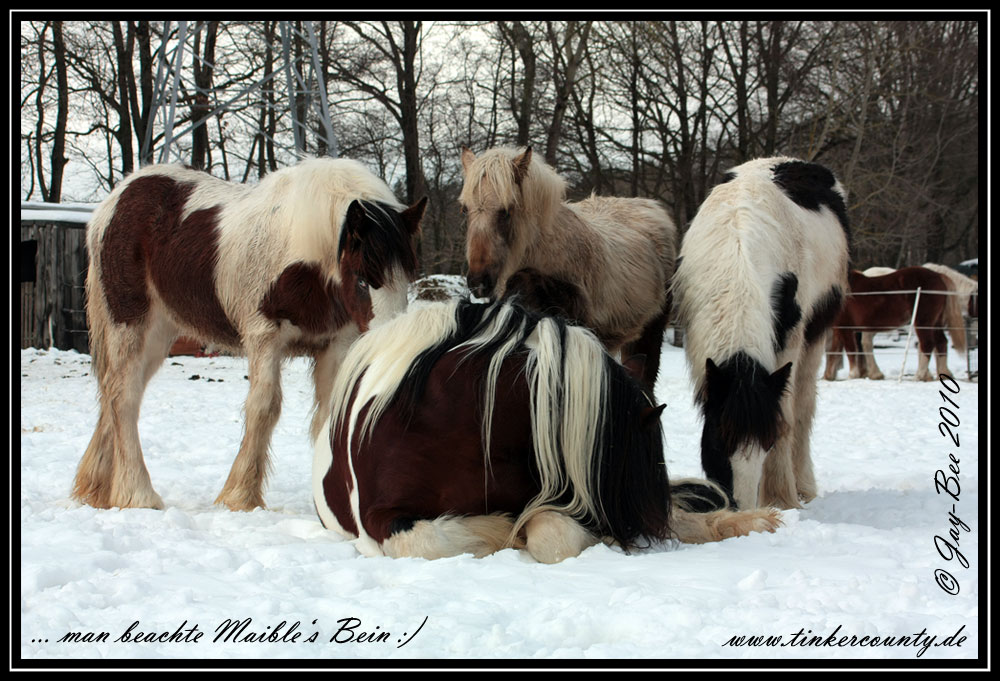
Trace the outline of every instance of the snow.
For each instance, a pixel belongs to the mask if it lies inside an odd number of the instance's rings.
[[[980,562],[978,383],[966,379],[964,359],[951,351],[958,392],[914,381],[915,351],[907,357],[908,376],[897,382],[902,348],[888,339],[877,347],[886,381],[852,380],[820,381],[812,447],[820,496],[802,509],[783,512],[784,525],[775,534],[757,534],[705,545],[660,546],[629,555],[601,543],[558,565],[540,565],[519,551],[505,550],[481,560],[463,556],[435,561],[360,557],[353,543],[323,528],[315,515],[310,491],[311,449],[307,436],[311,391],[307,361],[288,360],[283,377],[284,402],[272,445],[272,472],[266,492],[268,508],[240,514],[213,506],[240,443],[247,361],[230,357],[171,357],[153,378],[144,398],[140,426],[147,466],[166,510],[98,510],[69,500],[73,474],[96,423],[97,403],[89,356],[70,351],[26,349],[20,351],[20,593],[19,656],[23,663],[42,666],[73,659],[112,666],[125,659],[170,660],[310,660],[328,666],[406,665],[406,660],[535,665],[606,666],[618,660],[650,667],[675,666],[680,659],[724,667],[736,660],[820,660],[821,667],[845,660],[889,659],[947,666],[982,655],[979,642]],[[700,428],[682,351],[665,343],[657,394],[664,402],[665,457],[671,477],[699,475]],[[218,626],[251,618],[237,641],[216,640]],[[940,417],[957,415],[958,447],[938,431]],[[961,589],[948,595],[935,581],[935,570],[948,570]],[[734,637],[780,637],[781,645],[736,646]],[[873,647],[869,637],[909,637],[910,645]],[[275,641],[247,639],[249,633],[274,634]],[[59,641],[75,631],[78,642]]]
[[[21,201],[21,221],[50,222],[67,222],[85,224],[87,223],[98,204],[80,203],[58,203],[58,204],[39,202]]]

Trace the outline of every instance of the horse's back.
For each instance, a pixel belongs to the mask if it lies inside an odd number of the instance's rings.
[[[671,267],[676,253],[676,227],[664,207],[657,200],[641,198],[607,197],[592,195],[586,199],[566,205],[578,214],[581,220],[593,227],[612,247],[627,248],[652,245],[659,259],[669,258]]]
[[[839,325],[864,327],[887,330],[904,325],[911,319],[918,291],[952,291],[951,285],[945,276],[925,267],[910,266],[871,276],[853,269],[849,274],[850,290],[853,295],[849,296]],[[916,313],[922,324],[940,324],[948,302],[946,296],[930,294],[922,297]]]
[[[805,321],[809,341],[820,335],[819,327],[832,320],[831,305],[837,308],[847,287],[848,239],[843,190],[831,172],[823,167],[784,157],[753,160],[729,171],[723,182],[715,186],[700,208],[682,242],[674,286],[680,317],[689,329],[688,354],[697,384],[703,376],[705,357],[726,358],[744,350],[773,371],[791,320]],[[786,310],[798,311],[793,315],[784,314]]]
[[[396,402],[379,417],[378,426],[364,439],[356,438],[349,458],[360,493],[359,512],[364,533],[381,543],[396,530],[416,520],[450,516],[477,516],[499,513],[518,515],[538,492],[537,473],[532,464],[531,422],[527,385],[523,375],[523,362],[510,357],[501,367],[493,410],[494,426],[491,433],[488,462],[484,457],[481,384],[479,377],[484,374],[486,361],[477,357],[462,362],[460,352],[452,351],[435,364],[428,377],[422,398],[410,411]]]
[[[856,271],[850,271],[850,283],[852,291],[861,292],[905,292],[913,295],[918,287],[927,290],[948,291],[953,290],[953,286],[947,276],[929,268],[921,266],[910,266],[872,275]]]

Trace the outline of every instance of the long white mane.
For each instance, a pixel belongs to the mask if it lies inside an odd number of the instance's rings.
[[[523,524],[536,512],[547,509],[572,486],[574,497],[559,509],[571,515],[597,514],[590,474],[600,434],[606,389],[605,352],[596,337],[587,328],[562,326],[553,318],[543,318],[529,331],[525,315],[509,303],[497,303],[490,309],[497,314],[473,336],[455,346],[454,350],[471,353],[484,346],[500,343],[490,358],[484,389],[484,442],[488,448],[496,383],[502,363],[523,344],[528,352],[525,372],[530,390],[532,423],[537,462],[542,480],[542,490],[520,517]],[[319,437],[330,437],[329,426],[347,428],[349,448],[357,435],[366,438],[395,395],[413,362],[426,350],[445,341],[457,330],[456,310],[459,300],[422,306],[362,335],[348,353],[334,383],[331,421]],[[360,412],[367,406],[369,412],[359,421]],[[483,451],[487,466],[490,452]]]

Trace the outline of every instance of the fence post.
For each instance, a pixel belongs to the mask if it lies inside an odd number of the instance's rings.
[[[901,382],[903,375],[911,339],[913,334],[916,315],[921,293],[921,287],[918,287],[916,291],[915,301],[908,334],[903,358],[903,362],[901,366],[898,382]]]

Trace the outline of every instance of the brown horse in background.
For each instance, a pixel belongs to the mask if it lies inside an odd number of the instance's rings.
[[[870,349],[858,345],[856,331],[889,331],[909,324],[912,317],[918,341],[919,359],[916,380],[927,381],[934,379],[928,369],[931,353],[935,358],[937,374],[953,375],[947,366],[947,339],[944,332],[948,325],[947,314],[950,296],[933,293],[952,291],[950,283],[944,276],[924,267],[907,267],[878,276],[868,276],[854,269],[848,274],[851,292],[834,326],[824,379],[835,380],[841,352],[847,351],[851,378],[859,378],[867,370],[869,378],[880,379],[885,377],[878,368]],[[915,318],[913,314],[917,288],[922,289]]]

